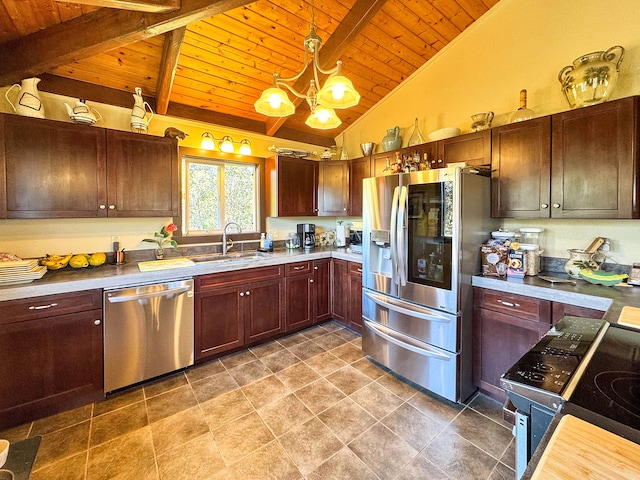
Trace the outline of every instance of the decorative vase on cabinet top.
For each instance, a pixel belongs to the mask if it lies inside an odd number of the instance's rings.
[[[618,76],[618,70],[624,54],[624,48],[620,46],[615,46],[605,51],[599,51],[583,55],[573,61],[573,65],[566,66],[558,73],[558,78],[562,86],[562,90],[572,108],[592,105],[604,102],[608,100],[615,86]]]
[[[79,124],[93,125],[94,123],[102,118],[99,112],[93,108],[88,106],[83,99],[79,99],[72,108],[68,103],[64,104],[67,110],[68,115],[73,122]]]
[[[588,268],[592,270],[598,270],[607,258],[601,252],[592,253],[588,253],[581,249],[569,249],[570,258],[565,264],[564,269],[572,278],[580,278],[579,273],[582,268]]]
[[[5,96],[7,100],[15,112],[20,115],[39,118],[45,118],[45,114],[43,105],[38,93],[37,86],[41,79],[34,77],[31,78],[23,79],[20,85],[16,84],[13,85],[6,91]],[[16,100],[16,106],[9,98],[9,92],[16,87],[18,88],[18,96]]]
[[[131,131],[137,133],[147,133],[149,123],[153,116],[153,112],[149,104],[143,100],[142,93],[142,88],[136,87],[134,96],[134,105],[132,109],[130,123]]]
[[[399,135],[400,130],[399,126],[396,126],[392,129],[387,129],[387,135],[382,139],[381,144],[384,152],[400,149],[402,143],[402,139]]]

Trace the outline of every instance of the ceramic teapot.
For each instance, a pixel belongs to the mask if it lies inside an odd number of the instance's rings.
[[[381,144],[384,152],[400,149],[402,143],[402,139],[399,135],[400,130],[399,126],[396,126],[392,129],[387,129],[387,135],[382,139]]]
[[[600,267],[606,259],[605,255],[599,252],[593,253],[588,253],[581,249],[569,249],[570,258],[565,264],[564,269],[572,278],[579,278],[579,273],[582,268],[589,268],[592,270],[599,270]]]
[[[64,103],[70,118],[74,123],[92,125],[102,118],[98,111],[93,108],[88,106],[83,99],[79,99],[72,108],[68,103]]]
[[[25,116],[40,118],[45,118],[45,114],[43,105],[37,90],[37,84],[40,82],[39,78],[34,77],[21,80],[21,85],[15,84],[13,85],[6,91],[5,96],[15,113]],[[15,106],[9,97],[9,92],[15,88],[18,88],[18,94]]]
[[[134,96],[134,105],[131,112],[130,125],[131,131],[137,133],[147,133],[148,125],[154,114],[149,104],[143,100],[142,94],[142,90],[140,87],[136,87]]]

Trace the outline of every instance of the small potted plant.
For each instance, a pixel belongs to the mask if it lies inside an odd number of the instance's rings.
[[[155,251],[155,259],[164,259],[164,246],[171,246],[175,248],[179,245],[177,243],[174,239],[170,238],[172,233],[178,229],[174,223],[171,223],[166,226],[163,226],[159,232],[154,232],[154,238],[148,238],[142,240],[148,242],[152,242],[157,244]]]

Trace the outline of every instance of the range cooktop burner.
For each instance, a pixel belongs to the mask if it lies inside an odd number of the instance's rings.
[[[640,331],[611,325],[600,343],[583,374],[575,390],[571,395],[570,402],[628,426],[640,430]]]

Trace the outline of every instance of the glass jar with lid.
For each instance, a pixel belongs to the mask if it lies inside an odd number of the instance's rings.
[[[542,239],[544,230],[543,228],[529,227],[527,228],[520,228],[520,243],[526,244],[537,245],[539,250],[543,250]]]

